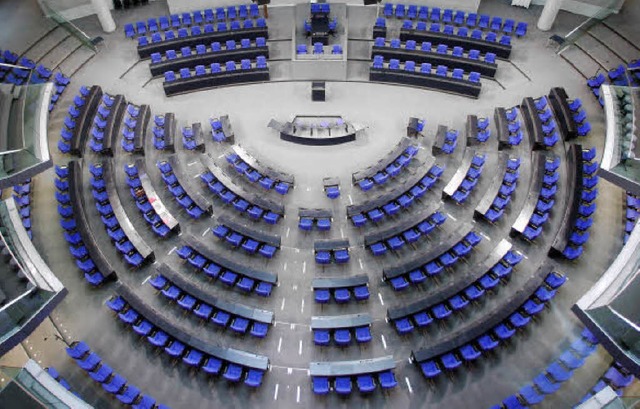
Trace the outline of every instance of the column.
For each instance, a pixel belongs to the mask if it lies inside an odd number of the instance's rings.
[[[546,0],[544,7],[537,24],[537,27],[539,30],[546,31],[550,30],[555,20],[561,5],[562,0]]]
[[[108,33],[115,31],[116,25],[109,8],[108,0],[91,0],[91,2],[97,15],[100,22],[103,30]]]

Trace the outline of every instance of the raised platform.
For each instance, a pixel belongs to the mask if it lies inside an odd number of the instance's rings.
[[[292,122],[287,122],[283,124],[272,118],[268,126],[280,132],[280,137],[282,140],[299,144],[313,146],[324,146],[337,145],[355,141],[357,135],[363,128],[357,128],[349,122],[345,122],[341,116],[296,116]]]

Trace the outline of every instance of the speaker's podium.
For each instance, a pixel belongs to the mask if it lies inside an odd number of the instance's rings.
[[[312,101],[319,102],[323,102],[326,100],[326,96],[325,83],[324,81],[313,81],[312,84]]]

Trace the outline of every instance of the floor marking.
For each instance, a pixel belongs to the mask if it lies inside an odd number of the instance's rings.
[[[378,296],[381,303],[381,305],[385,306],[384,305],[384,303],[381,293],[378,292]]]
[[[453,216],[451,214],[447,213],[448,217],[450,217],[453,221],[457,221],[457,219]]]
[[[381,339],[383,346],[384,349],[387,349],[387,346],[386,341],[383,334],[382,336],[381,334]]]
[[[296,402],[299,403],[300,401],[300,386],[297,386],[297,393]]]
[[[290,228],[291,227],[287,228],[286,236],[284,236],[288,238],[290,233]]]
[[[351,205],[353,204],[353,201],[351,195],[348,195],[348,198]]]
[[[301,313],[303,313],[304,309],[304,300],[303,298],[301,305]]]
[[[297,291],[298,287],[297,285],[293,285],[292,288],[293,291]]]
[[[292,374],[293,368],[287,368],[287,372],[290,376]]]
[[[178,248],[174,246],[167,254],[168,255],[170,255]]]
[[[183,232],[184,231],[180,231],[180,233],[178,235],[179,237],[182,236]]]
[[[482,232],[478,233],[484,238],[489,241],[491,241],[491,238],[487,236],[487,235]]]
[[[279,384],[277,384],[275,385],[274,398],[272,399],[277,400],[278,396]]]
[[[194,176],[193,179],[196,179],[200,177],[200,174],[198,174]]]
[[[289,263],[285,262],[283,267],[283,271],[286,271],[287,269],[287,264]]]
[[[217,157],[219,159],[226,156],[224,155],[226,154],[222,154]]]
[[[305,190],[308,192],[311,190],[309,187]]]
[[[529,258],[526,256],[528,255],[522,254],[524,258],[528,260]]]
[[[295,328],[295,323],[290,323],[290,330],[294,330]]]
[[[299,340],[299,355],[302,355],[302,340]]]
[[[344,237],[344,233],[342,228],[340,228],[340,233],[341,237]]]
[[[405,381],[407,385],[409,392],[409,393],[413,393],[413,391],[409,380],[408,377],[405,377]]]
[[[281,310],[284,310],[285,304],[286,299],[283,298],[281,306]]]
[[[209,230],[209,228],[206,228],[203,232],[201,236],[204,237]]]
[[[193,161],[193,162],[187,164],[187,166],[191,166],[197,163],[197,161]]]
[[[363,260],[359,258],[358,261],[361,269],[364,269],[362,261]]]
[[[147,280],[148,282],[151,277],[151,275],[149,275],[149,277],[148,275],[142,283],[142,285],[146,284]]]
[[[306,261],[304,261],[303,264],[302,273],[304,274],[306,271]]]
[[[282,337],[280,337],[279,340],[277,350],[278,353],[282,352],[281,351],[282,341]]]

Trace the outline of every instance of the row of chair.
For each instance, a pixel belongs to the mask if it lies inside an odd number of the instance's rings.
[[[175,301],[181,308],[188,312],[205,321],[209,321],[223,328],[228,328],[238,334],[246,334],[248,330],[252,336],[259,338],[265,338],[268,332],[269,324],[262,322],[250,320],[241,316],[237,316],[227,311],[212,306],[190,294],[159,273],[149,279],[149,284],[171,301]]]
[[[153,144],[156,150],[164,150],[166,149],[173,150],[173,135],[169,134],[174,131],[165,127],[165,116],[161,115],[156,115],[154,118],[154,122],[152,130],[153,136]]]
[[[419,21],[414,24],[414,21],[409,20],[405,20],[402,25],[402,29],[407,30],[428,31],[434,33],[441,33],[445,35],[469,38],[476,40],[483,40],[487,42],[496,43],[506,46],[511,46],[511,36],[507,35],[502,35],[498,40],[498,35],[494,32],[483,33],[480,29],[474,29],[470,34],[466,27],[459,27],[456,31],[453,25],[442,25],[438,23],[431,23],[428,27],[425,22]]]
[[[71,149],[71,143],[74,136],[74,132],[78,132],[81,124],[78,124],[77,120],[81,117],[84,110],[89,109],[87,104],[90,93],[90,89],[82,85],[78,95],[74,96],[73,104],[69,106],[68,112],[63,121],[63,126],[61,129],[61,138],[58,143],[58,148],[61,153],[70,153]]]
[[[324,54],[324,46],[321,42],[317,42],[313,44],[312,54]],[[296,52],[298,55],[303,54],[308,54],[309,50],[306,44],[298,44],[296,48]],[[334,44],[331,49],[331,54],[343,54],[343,50],[341,44]]]
[[[314,344],[320,346],[326,346],[330,345],[332,337],[336,345],[343,347],[351,344],[353,338],[355,338],[358,344],[364,344],[370,342],[372,338],[369,324],[365,326],[348,328],[322,329],[313,329],[313,334]]]
[[[212,233],[218,238],[225,241],[235,248],[242,247],[247,253],[252,254],[258,253],[264,257],[269,259],[273,258],[278,248],[275,246],[266,242],[259,241],[253,238],[244,235],[222,224],[218,224],[215,228],[212,229]]]
[[[209,67],[208,73],[206,65],[196,65],[193,73],[190,68],[181,68],[179,71],[180,78],[181,80],[193,77],[198,77],[208,75],[212,75],[224,73],[229,73],[238,69],[238,67],[235,61],[227,61],[224,65],[225,70],[223,72],[221,63],[212,63]],[[263,56],[257,56],[254,64],[250,59],[242,59],[240,63],[240,71],[255,69],[263,69],[267,68],[266,58]],[[176,73],[173,71],[166,71],[164,74],[165,82],[172,82],[177,80]]]
[[[463,290],[444,301],[406,316],[394,318],[391,321],[397,332],[401,335],[411,333],[416,327],[423,328],[428,326],[436,320],[442,320],[448,318],[453,312],[457,312],[476,302],[481,299],[486,292],[493,291],[499,284],[507,281],[513,270],[523,260],[523,255],[516,251],[509,250],[501,260],[500,260],[475,282]],[[421,280],[424,275],[415,273],[410,278]]]
[[[500,220],[511,200],[512,195],[516,189],[519,176],[520,158],[510,158],[507,162],[506,170],[497,194],[488,210],[483,215],[485,219],[492,223],[495,223]]]
[[[273,288],[273,284],[255,279],[244,275],[239,271],[235,271],[225,268],[210,260],[190,246],[184,245],[177,250],[177,254],[181,259],[185,260],[191,265],[204,273],[208,277],[212,279],[220,279],[221,282],[229,286],[235,286],[244,293],[255,292],[258,296],[269,297]]]
[[[329,264],[332,262],[339,264],[347,263],[350,259],[349,251],[348,246],[344,248],[336,248],[328,250],[315,250],[315,259],[316,263],[321,264]]]
[[[337,18],[332,18],[334,19],[328,20],[328,30],[329,34],[333,34],[336,31],[337,27]],[[307,36],[313,35],[312,34],[312,24],[310,20],[305,20],[303,24],[304,30]]]
[[[626,195],[625,228],[624,243],[626,243],[633,230],[640,215],[640,198],[627,190]]]
[[[138,125],[138,121],[143,119],[139,118],[140,107],[130,103],[128,103],[126,109],[123,120],[122,135],[121,146],[125,152],[133,153],[136,148],[135,143],[136,136],[135,133],[135,129]]]
[[[622,397],[624,393],[624,388],[628,387],[635,380],[635,376],[624,368],[624,367],[615,361],[612,365],[598,381],[590,391],[586,393],[584,397],[580,400],[579,404],[583,403],[601,390],[608,386],[610,386],[615,391],[618,396]]]
[[[640,59],[636,59],[628,63],[626,67],[622,64],[614,68],[609,70],[606,74],[601,72],[587,79],[587,84],[596,98],[598,99],[602,107],[604,102],[600,94],[600,87],[604,84],[610,84],[624,86],[628,86],[630,85],[626,74],[628,69],[635,69],[640,68]],[[636,70],[634,74],[631,75],[631,81],[637,85],[640,83],[640,71]]]
[[[104,177],[104,167],[100,164],[90,164],[89,169],[92,176],[90,182],[92,189],[92,194],[95,202],[95,206],[100,214],[100,218],[109,236],[113,241],[116,248],[130,265],[138,268],[144,261],[144,257],[140,254],[122,229],[111,205],[106,188],[106,183]]]
[[[555,195],[557,191],[557,183],[559,179],[559,173],[558,169],[560,161],[558,157],[550,157],[545,160],[545,171],[537,202],[533,212],[522,234],[525,239],[532,242],[542,234],[544,224],[548,221],[555,202]]]
[[[417,183],[404,193],[393,200],[365,212],[359,212],[349,216],[354,226],[358,227],[362,227],[369,221],[376,223],[380,221],[387,216],[392,216],[400,211],[401,208],[407,208],[413,204],[413,202],[421,197],[435,185],[444,172],[444,166],[436,164],[432,166],[425,176]]]
[[[31,240],[33,239],[33,236],[31,220],[31,191],[32,181],[30,177],[24,181],[13,186],[13,190],[12,195],[20,216],[22,224]]]
[[[218,22],[216,26],[212,24],[207,24],[203,26],[193,26],[189,29],[185,28],[181,28],[177,29],[177,33],[172,30],[167,30],[162,33],[158,32],[153,33],[150,38],[144,35],[138,37],[138,47],[145,47],[151,44],[157,44],[178,39],[185,39],[213,33],[215,32],[219,33],[224,32],[246,30],[256,28],[267,28],[266,20],[262,17],[255,20],[247,19],[243,21],[236,20],[232,21],[228,26],[226,22]]]
[[[444,136],[444,140],[442,145],[440,149],[442,153],[450,155],[454,153],[458,143],[459,130],[447,129],[447,130]]]
[[[191,13],[187,12],[180,14],[173,14],[169,16],[161,16],[157,18],[150,18],[146,21],[138,21],[134,23],[128,23],[124,25],[124,30],[126,37],[133,38],[136,34],[143,35],[148,32],[152,33],[161,30],[165,30],[172,28],[188,27],[194,25],[200,25],[217,21],[222,21],[239,19],[256,18],[260,17],[259,9],[257,3],[252,3],[249,5],[229,6],[225,9],[224,7],[219,7],[215,9],[205,9],[203,14],[201,10],[196,10]]]
[[[385,3],[383,9],[384,16],[388,18],[392,17],[425,20],[429,20],[433,22],[453,23],[460,26],[465,25],[470,28],[477,27],[483,29],[489,29],[495,31],[501,31],[508,34],[514,32],[519,37],[524,36],[527,31],[528,25],[525,21],[516,23],[513,19],[503,19],[497,16],[492,17],[485,14],[469,13],[459,10],[446,9],[442,10],[438,7],[433,7],[430,11],[428,6],[407,5],[399,4]]]
[[[9,50],[0,51],[0,63],[16,65],[27,68],[26,69],[18,68],[10,68],[4,65],[0,66],[0,82],[5,82],[17,85],[23,85],[27,80],[32,84],[41,84],[47,82],[54,82],[54,90],[52,94],[48,109],[50,113],[71,80],[59,71],[57,71],[54,76],[52,70],[41,64],[36,65],[33,61],[25,57],[21,57]]]
[[[395,291],[401,291],[409,287],[410,284],[417,285],[421,284],[429,277],[433,278],[437,276],[447,269],[451,269],[462,258],[467,256],[481,242],[482,238],[472,230],[462,239],[451,247],[451,248],[436,256],[431,260],[425,263],[421,266],[407,273],[388,279],[385,277],[389,282]]]
[[[63,387],[67,390],[80,398],[80,395],[75,391],[71,391],[71,386],[67,380],[63,377],[61,375],[54,367],[48,367],[44,369],[47,373]]]
[[[332,295],[335,302],[339,304],[348,303],[352,298],[357,301],[365,301],[369,299],[370,295],[370,294],[367,284],[350,287],[344,287],[328,289],[329,288],[314,288],[314,299],[316,303],[321,304],[329,303]]]
[[[116,110],[114,106],[115,98],[105,93],[99,105],[94,118],[92,127],[90,132],[91,138],[89,146],[94,153],[101,153],[106,150],[110,149],[110,146],[105,145],[105,134],[112,131],[107,128],[108,123],[116,113]]]
[[[130,189],[130,193],[143,217],[144,220],[150,225],[152,230],[159,236],[163,238],[167,237],[170,234],[171,230],[157,213],[149,201],[140,181],[139,170],[135,164],[132,163],[124,165],[124,171],[127,176],[126,182]]]
[[[211,133],[213,141],[220,143],[229,140],[229,136],[225,134],[223,128],[222,123],[220,118],[209,118],[209,122],[212,129]]]
[[[480,50],[470,49],[466,55],[463,47],[455,46],[450,50],[447,44],[438,44],[435,49],[435,54],[448,55],[460,58],[466,58],[477,61],[480,61]],[[395,49],[403,49],[411,51],[418,50],[416,40],[408,40],[403,44],[400,39],[395,38],[390,41],[388,47]],[[488,51],[483,57],[482,61],[492,64],[496,64],[496,54]],[[434,50],[431,42],[423,41],[420,45],[419,51],[430,52],[434,52]],[[374,47],[386,47],[387,43],[385,37],[377,37],[374,41]]]
[[[587,118],[586,110],[582,109],[582,103],[579,98],[574,100],[569,101],[569,108],[571,111],[572,119],[575,123],[577,127],[577,132],[579,136],[586,136],[591,130],[591,126]]]
[[[581,196],[579,199],[578,216],[573,226],[567,245],[563,251],[563,255],[570,260],[576,260],[583,252],[583,247],[588,241],[590,236],[588,231],[590,224],[586,224],[586,228],[583,228],[585,224],[585,219],[589,219],[593,217],[596,209],[596,205],[595,201],[598,194],[597,184],[599,178],[596,174],[598,169],[598,163],[593,156],[595,156],[595,151],[582,150],[582,169],[576,169],[581,176],[582,183]]]
[[[55,196],[58,203],[58,212],[60,216],[60,224],[64,231],[64,237],[68,244],[71,255],[75,258],[77,267],[82,271],[87,282],[95,286],[102,284],[105,280],[105,276],[99,271],[96,265],[90,256],[79,232],[70,198],[69,187],[69,170],[67,166],[55,166],[56,179],[54,181],[56,188]]]
[[[544,370],[535,377],[532,384],[528,384],[523,387],[515,394],[508,397],[502,401],[502,404],[495,405],[490,409],[513,408],[522,408],[542,403],[546,396],[554,393],[559,390],[563,383],[571,379],[573,375],[573,371],[583,366],[586,358],[596,350],[598,341],[589,330],[585,328],[582,332],[580,337],[570,345],[569,349],[565,351]]]
[[[145,337],[151,346],[162,348],[170,358],[181,361],[191,368],[197,368],[210,375],[221,375],[228,381],[236,383],[243,381],[245,385],[252,387],[259,387],[262,382],[264,371],[253,368],[246,368],[233,362],[226,362],[214,356],[210,356],[199,350],[181,342],[152,324],[142,316],[123,299],[119,296],[114,296],[107,302],[107,306],[116,313],[119,319],[139,335]]]
[[[413,226],[393,236],[382,239],[367,246],[374,256],[378,256],[386,254],[389,250],[393,251],[398,250],[407,245],[418,241],[421,237],[425,237],[437,227],[441,225],[448,219],[446,215],[440,211],[435,211],[435,212]]]
[[[391,160],[389,164],[384,169],[377,172],[369,177],[367,177],[354,181],[360,188],[363,191],[368,191],[375,185],[384,185],[388,180],[397,176],[407,167],[408,167],[417,154],[419,150],[416,145],[410,145],[399,155]]]
[[[482,174],[486,158],[485,154],[476,153],[473,157],[469,168],[464,178],[453,194],[449,197],[458,204],[464,204],[469,196],[477,185]]]
[[[478,118],[477,123],[477,129],[473,130],[474,136],[477,141],[481,143],[487,142],[491,135],[491,130],[488,128],[490,124],[490,119],[485,117],[486,118]]]
[[[200,208],[186,192],[178,180],[170,163],[165,160],[159,160],[156,164],[161,173],[161,176],[167,188],[176,200],[186,211],[192,218],[196,219],[202,216],[207,210]]]
[[[316,217],[302,216],[299,217],[298,228],[304,231],[311,231],[315,224],[317,231],[328,231],[331,229],[332,217]]]
[[[202,136],[201,127],[197,128],[194,132],[194,127],[190,126],[182,127],[182,138],[183,146],[185,150],[192,151],[197,150],[204,151],[204,141]]]
[[[507,143],[511,146],[518,146],[522,142],[524,135],[522,129],[522,122],[518,119],[520,110],[516,105],[508,110],[505,111],[506,115],[508,130],[509,133]]]
[[[542,131],[544,135],[544,146],[548,148],[554,147],[560,139],[558,126],[557,126],[553,112],[546,96],[543,96],[534,100],[536,106],[537,112],[536,114],[542,123]]]
[[[621,88],[619,87],[612,90],[615,92],[615,98],[612,98],[615,112],[614,118],[615,122],[616,132],[619,142],[621,159],[626,160],[630,159],[635,160],[636,158],[635,148],[638,143],[635,133],[637,129],[637,124],[635,124],[634,105],[632,95],[634,88]]]
[[[330,184],[324,186],[323,189],[325,193],[328,198],[333,200],[338,198],[340,195],[340,188],[339,184]]]
[[[211,192],[217,195],[224,203],[232,205],[234,209],[244,214],[245,213],[251,218],[255,220],[263,220],[269,224],[276,224],[284,215],[270,210],[266,210],[254,203],[251,203],[249,200],[238,195],[232,191],[213,175],[211,171],[207,170],[200,175],[200,179],[207,185]]]
[[[122,404],[129,405],[136,409],[169,409],[167,405],[156,405],[155,399],[148,395],[141,393],[140,389],[131,384],[122,376],[116,372],[100,358],[98,354],[90,350],[90,347],[83,341],[76,341],[66,348],[67,353],[76,363],[80,368],[87,372],[90,378],[100,383],[105,391],[114,395]]]
[[[226,160],[236,171],[238,173],[244,176],[248,180],[253,183],[259,183],[260,186],[267,190],[273,189],[276,192],[282,195],[286,195],[293,186],[291,183],[281,180],[274,180],[267,176],[262,174],[247,163],[238,155],[234,152],[230,152],[225,156]]]
[[[170,61],[177,61],[191,57],[195,55],[200,56],[235,50],[237,49],[237,44],[235,40],[228,40],[224,43],[225,47],[223,50],[220,42],[211,42],[209,50],[205,44],[199,44],[195,45],[195,54],[190,46],[185,46],[180,48],[180,54],[178,55],[175,49],[166,50],[164,56],[159,52],[155,52],[150,55],[152,65]],[[257,37],[253,44],[249,38],[240,39],[240,49],[248,50],[252,48],[259,48],[266,47],[266,41],[264,37]]]
[[[315,395],[327,395],[332,388],[338,395],[350,395],[352,392],[352,377],[348,376],[338,376],[333,378],[318,376],[312,376],[312,388]],[[383,390],[391,389],[397,386],[397,381],[392,371],[386,371],[373,374],[363,374],[355,376],[355,380],[359,391],[363,393],[369,393],[374,391],[376,386],[376,382],[374,378],[377,378],[377,382]]]
[[[470,72],[465,79],[465,74],[463,69],[459,68],[454,68],[449,75],[449,68],[444,65],[438,65],[434,73],[432,70],[432,65],[429,63],[421,63],[418,73],[429,75],[435,75],[441,77],[468,81],[472,83],[480,83],[480,74],[477,72]],[[372,68],[380,69],[385,68],[385,62],[383,56],[379,55],[375,55],[373,59]],[[386,67],[391,70],[400,70],[400,59],[390,59]],[[405,61],[403,69],[407,72],[414,73],[416,72],[416,63],[413,61]]]
[[[558,289],[567,279],[562,275],[552,272],[546,277],[544,282],[527,301],[533,301],[537,307],[533,313],[528,313],[523,305],[502,322],[496,325],[472,341],[454,350],[439,355],[431,359],[420,362],[416,362],[420,367],[425,378],[431,379],[435,378],[445,371],[453,371],[461,366],[463,362],[470,363],[481,357],[484,351],[486,353],[498,347],[501,343],[505,343],[515,335],[517,331],[527,326],[534,318],[555,295]]]

